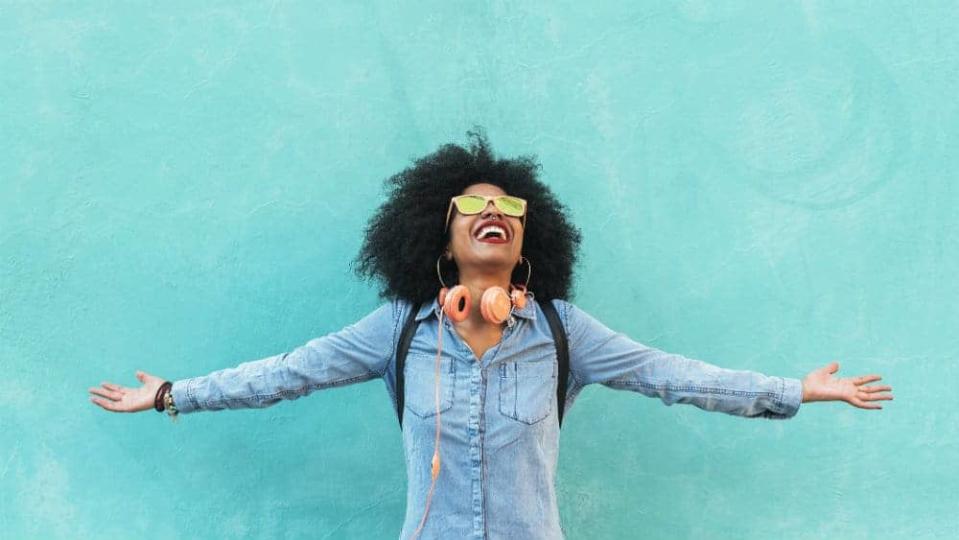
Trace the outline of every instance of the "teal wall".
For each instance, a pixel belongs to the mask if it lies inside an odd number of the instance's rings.
[[[382,199],[382,180],[445,142],[465,142],[469,127],[482,124],[499,155],[537,154],[545,181],[567,205],[585,237],[574,302],[603,322],[643,343],[727,367],[795,377],[838,359],[842,376],[880,372],[897,394],[880,412],[839,404],[806,404],[790,422],[747,420],[598,387],[587,388],[564,425],[558,484],[563,525],[571,538],[801,539],[952,538],[959,526],[958,308],[959,234],[957,171],[959,56],[956,3],[746,2],[569,3],[449,2],[326,6],[318,2],[49,3],[3,1],[0,12],[0,534],[4,538],[396,538],[402,521],[406,488],[400,435],[382,382],[332,389],[266,409],[197,413],[173,423],[155,412],[112,415],[89,402],[87,388],[106,380],[135,387],[138,368],[174,381],[285,351],[351,323],[378,306],[374,289],[349,272],[366,221]]]

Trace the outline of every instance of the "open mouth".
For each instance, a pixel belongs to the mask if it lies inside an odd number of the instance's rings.
[[[509,242],[509,236],[506,228],[494,222],[490,222],[480,227],[475,236],[475,237],[479,242],[497,244],[504,244]]]

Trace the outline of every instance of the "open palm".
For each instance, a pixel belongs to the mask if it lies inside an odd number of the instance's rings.
[[[157,392],[165,380],[141,371],[137,371],[136,378],[145,384],[139,388],[129,388],[107,382],[103,382],[100,387],[89,388],[90,393],[101,396],[101,398],[91,397],[92,402],[107,410],[117,412],[137,412],[152,409]]]
[[[841,400],[860,408],[869,409],[881,409],[881,405],[870,402],[884,400],[892,400],[891,390],[891,386],[880,386],[867,384],[881,380],[881,375],[867,375],[850,378],[840,378],[832,376],[840,369],[838,362],[833,362],[826,366],[811,372],[803,379],[803,402],[820,401],[834,401]]]

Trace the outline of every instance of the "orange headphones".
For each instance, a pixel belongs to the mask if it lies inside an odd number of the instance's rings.
[[[526,285],[512,284],[509,295],[502,287],[496,286],[485,289],[480,304],[482,314],[485,320],[495,324],[499,324],[507,320],[514,305],[519,309],[524,309],[526,300]],[[457,285],[450,289],[445,286],[439,267],[440,259],[437,258],[437,273],[442,286],[438,296],[438,301],[446,315],[455,322],[460,322],[468,318],[472,303],[472,299],[468,287],[461,285]],[[531,265],[527,259],[521,257],[519,263],[526,261],[529,268],[527,280],[527,285],[531,271]]]
[[[442,320],[444,314],[455,322],[460,322],[468,318],[472,305],[471,295],[467,286],[457,285],[448,290],[441,274],[440,267],[441,255],[437,260],[436,268],[440,282],[443,286],[438,294],[438,301],[442,308],[438,318],[438,348],[435,366],[435,390],[436,422],[434,448],[431,466],[431,484],[423,516],[417,529],[411,537],[413,539],[417,538],[425,524],[441,463],[439,450],[440,446],[441,418],[439,401],[440,389],[440,364],[442,345]],[[490,287],[484,291],[480,304],[483,318],[491,323],[500,324],[508,320],[514,307],[521,309],[525,308],[527,288],[531,274],[531,263],[521,255],[518,265],[525,261],[529,267],[526,284],[511,284],[509,294],[500,286]]]

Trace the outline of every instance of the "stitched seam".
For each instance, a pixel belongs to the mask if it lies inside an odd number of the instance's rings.
[[[585,386],[575,372],[573,368],[572,355],[573,347],[569,325],[569,317],[568,312],[570,303],[562,300],[560,306],[561,308],[560,313],[562,314],[561,321],[567,336],[567,352],[570,358],[570,363],[568,372],[574,383],[574,389],[577,385],[581,387]]]
[[[283,390],[279,392],[270,394],[255,394],[246,398],[236,398],[205,402],[204,405],[209,405],[233,403],[240,403],[252,400],[258,400],[269,399],[288,395],[293,396],[301,396],[305,390],[318,390],[371,379],[377,374],[374,372],[369,372],[363,375],[315,385],[307,385],[291,390]]]
[[[441,406],[440,411],[444,412],[450,409],[455,402],[455,392],[456,370],[455,362],[450,359],[448,368],[443,369],[443,363],[447,361],[446,357],[441,358],[441,376],[448,375],[449,383],[441,382],[442,387],[446,389],[441,396]],[[431,393],[429,399],[430,408],[428,412],[418,411],[412,405],[417,399],[405,399],[404,407],[412,412],[421,418],[427,418],[435,416],[435,404],[434,397]],[[430,369],[425,369],[418,367],[411,367],[410,372],[419,372],[424,374],[428,374],[431,380],[435,380],[435,371]],[[406,397],[410,397],[409,393]]]
[[[393,323],[391,345],[387,355],[383,364],[383,370],[378,374],[380,378],[385,378],[387,372],[392,358],[394,358],[397,345],[398,313],[398,311],[402,313],[402,309],[398,309],[398,300],[394,299],[391,304]]]
[[[687,385],[674,385],[667,383],[661,383],[657,384],[640,381],[636,381],[620,379],[614,379],[604,383],[609,385],[638,386],[655,390],[688,391],[692,391],[707,394],[713,394],[728,395],[750,397],[763,396],[775,398],[775,392],[764,391],[758,392],[754,392],[721,388]]]
[[[527,425],[534,425],[550,415],[554,409],[553,404],[555,400],[555,385],[550,385],[553,390],[550,394],[550,399],[546,401],[547,409],[543,415],[534,419],[531,414],[527,416],[520,413],[520,402],[527,403],[520,398],[520,381],[527,380],[547,380],[556,381],[558,377],[556,373],[556,362],[552,362],[550,375],[546,376],[533,374],[520,376],[518,369],[519,365],[514,362],[509,364],[500,364],[499,383],[498,393],[499,397],[499,411],[502,415]],[[512,395],[507,397],[507,402],[504,407],[504,399],[503,384],[509,385],[508,381],[512,381]],[[510,411],[510,397],[512,398],[512,407]],[[512,365],[512,370],[508,369],[507,365]]]

